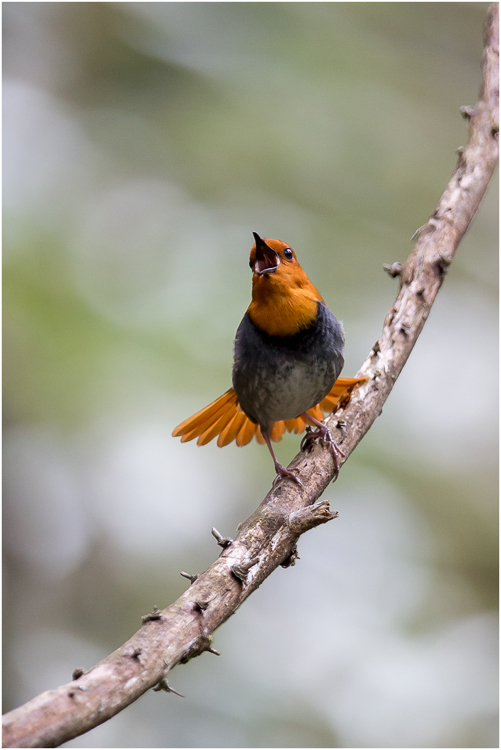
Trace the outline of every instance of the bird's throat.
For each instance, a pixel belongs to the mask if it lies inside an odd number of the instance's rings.
[[[305,287],[292,287],[284,288],[274,284],[272,278],[264,278],[253,284],[252,302],[247,310],[253,324],[270,336],[292,336],[300,331],[310,327],[317,317],[318,301],[323,301],[315,287],[310,283]]]

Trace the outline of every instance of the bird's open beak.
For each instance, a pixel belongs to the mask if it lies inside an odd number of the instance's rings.
[[[280,261],[278,254],[255,232],[253,232],[256,248],[256,254],[253,269],[254,273],[259,275],[272,273],[278,268]]]

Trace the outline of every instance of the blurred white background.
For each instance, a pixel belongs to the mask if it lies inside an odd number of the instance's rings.
[[[182,445],[170,435],[175,425],[230,387],[233,335],[250,299],[248,256],[254,231],[291,242],[308,274],[346,328],[346,376],[354,374],[378,338],[398,285],[382,271],[382,263],[406,260],[412,234],[429,217],[456,164],[455,149],[467,140],[458,107],[477,101],[485,3],[21,3],[4,3],[4,710],[69,680],[74,667],[88,668],[127,639],[153,605],[168,606],[187,586],[179,571],[203,571],[219,554],[209,528],[231,535],[268,491],[274,475],[266,448]],[[497,472],[498,296],[497,186],[493,184],[455,259],[426,327],[383,412],[326,495],[340,518],[302,537],[297,565],[275,573],[214,636],[220,659],[206,654],[173,672],[171,682],[186,698],[151,692],[113,720],[68,744],[75,747],[497,747]],[[288,436],[276,449],[286,464],[298,450],[298,436]]]

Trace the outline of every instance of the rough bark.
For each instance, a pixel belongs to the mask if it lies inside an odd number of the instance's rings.
[[[73,682],[44,693],[4,716],[4,747],[55,747],[83,733],[112,717],[152,687],[170,691],[166,678],[172,668],[208,650],[218,654],[211,646],[211,635],[279,565],[286,567],[294,563],[297,540],[302,533],[335,517],[328,504],[317,500],[333,478],[334,464],[330,451],[318,445],[310,454],[300,453],[291,464],[299,468],[304,489],[287,479],[272,489],[252,516],[240,526],[235,541],[224,539],[214,530],[215,538],[223,549],[219,557],[206,571],[193,581],[187,591],[172,605],[143,617],[143,625],[131,639],[89,671],[75,673]],[[386,270],[401,278],[398,295],[385,320],[382,335],[358,373],[368,376],[368,382],[355,390],[349,403],[329,418],[328,423],[338,444],[347,458],[377,418],[422,329],[461,239],[468,227],[487,188],[498,158],[498,6],[494,4],[489,7],[486,27],[482,83],[479,100],[474,108],[462,107],[462,113],[469,121],[469,141],[459,155],[458,164],[432,216],[418,232],[415,247],[402,268],[395,264]]]

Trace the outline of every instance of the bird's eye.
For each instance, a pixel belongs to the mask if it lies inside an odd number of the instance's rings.
[[[293,253],[291,249],[289,248],[285,248],[283,251],[283,257],[287,260],[292,260],[293,258]]]
[[[253,264],[252,260],[249,260],[249,265],[252,270],[253,268]]]

